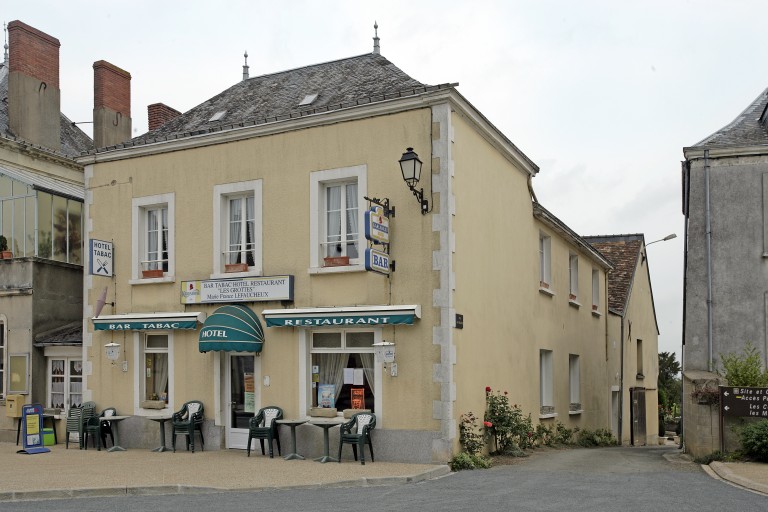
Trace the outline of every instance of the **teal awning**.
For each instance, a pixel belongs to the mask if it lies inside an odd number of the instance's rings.
[[[263,328],[258,317],[250,308],[240,305],[229,305],[218,308],[205,322],[199,334],[199,352],[217,351],[260,352],[264,343]]]
[[[384,306],[364,306],[324,308],[266,310],[262,311],[268,327],[352,327],[398,325],[412,325],[415,319],[420,318],[421,314],[420,305],[386,305]]]
[[[205,314],[201,312],[165,312],[161,313],[135,313],[115,315],[104,315],[92,318],[94,330],[116,331],[135,330],[163,330],[196,329],[198,324],[205,320]]]

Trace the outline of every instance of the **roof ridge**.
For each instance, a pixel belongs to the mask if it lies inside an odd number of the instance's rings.
[[[250,77],[242,81],[246,82],[261,78],[265,78],[268,77],[310,68],[320,66],[336,63],[344,61],[357,59],[368,56],[372,56],[375,58],[381,58],[391,63],[388,59],[382,55],[370,52],[364,54],[321,62],[287,69],[270,73]]]
[[[722,127],[690,147],[694,147],[705,146],[711,140],[717,136],[724,134],[742,123],[745,119],[749,119],[748,114],[752,111],[754,111],[768,94],[768,86],[734,119],[728,124]],[[758,114],[758,121],[760,116]]]

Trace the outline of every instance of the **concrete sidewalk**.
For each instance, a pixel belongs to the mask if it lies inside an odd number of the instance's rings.
[[[136,494],[160,494],[206,492],[237,490],[261,490],[273,488],[308,488],[326,486],[353,486],[386,485],[415,482],[450,474],[448,466],[367,461],[365,466],[351,459],[340,462],[323,464],[310,460],[286,461],[276,455],[274,459],[260,455],[260,449],[247,458],[245,450],[197,451],[193,453],[184,451],[156,453],[143,449],[133,449],[123,452],[109,452],[92,449],[80,450],[72,446],[67,450],[63,444],[50,447],[52,452],[32,455],[17,454],[18,447],[12,443],[0,443],[0,501]]]

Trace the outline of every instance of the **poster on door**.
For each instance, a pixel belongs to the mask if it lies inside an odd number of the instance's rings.
[[[243,379],[244,387],[244,411],[250,413],[255,413],[255,390],[254,373],[244,373]]]
[[[351,409],[365,409],[364,388],[351,388]]]

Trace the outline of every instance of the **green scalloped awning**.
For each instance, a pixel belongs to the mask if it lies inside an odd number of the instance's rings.
[[[199,352],[218,351],[261,352],[264,341],[263,328],[257,315],[247,307],[238,305],[228,305],[219,308],[207,318],[199,334]]]

